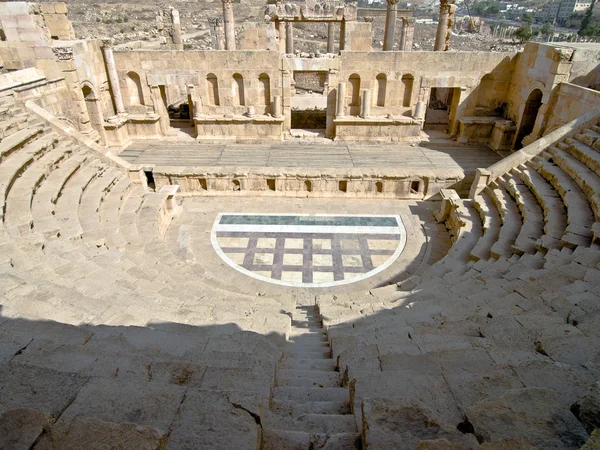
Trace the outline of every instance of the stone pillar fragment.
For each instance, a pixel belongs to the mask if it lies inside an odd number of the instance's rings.
[[[276,26],[278,31],[279,43],[279,52],[281,53],[285,53],[286,49],[286,26],[285,22],[281,21],[277,21]]]
[[[293,23],[291,22],[286,22],[286,53],[289,54],[293,54],[294,52],[293,28]]]
[[[385,27],[383,51],[392,51],[395,39],[395,29],[397,17],[397,4],[399,0],[386,0],[387,2],[386,22]]]
[[[328,25],[328,32],[327,49],[327,53],[334,53],[334,32],[335,28],[333,22],[329,22]]]
[[[339,50],[341,51],[345,50],[346,36],[346,21],[344,20],[343,19],[340,23],[339,45]]]
[[[411,51],[412,47],[414,32],[414,25],[415,21],[411,18],[401,17],[402,23],[400,41],[400,48],[398,48],[402,51]]]
[[[346,83],[341,81],[338,85],[337,100],[337,106],[336,110],[337,114],[337,117],[341,117],[345,116],[345,112],[346,90]]]
[[[363,118],[367,118],[370,116],[371,106],[371,90],[369,89],[365,89],[362,93],[361,114],[359,115]]]
[[[449,47],[451,31],[454,20],[454,14],[457,6],[449,0],[441,0],[439,20],[434,48],[434,51],[447,51]]]
[[[176,9],[171,9],[172,25],[172,35],[173,43],[177,50],[183,50],[183,42],[181,26],[180,19],[179,11]]]
[[[415,119],[424,119],[426,110],[425,103],[422,101],[418,101],[415,106],[415,108],[413,116]]]
[[[281,96],[277,95],[273,97],[272,110],[273,116],[277,118],[281,117]]]
[[[223,18],[225,33],[225,50],[236,50],[235,27],[233,8],[233,4],[232,0],[222,0],[223,6]]]
[[[102,49],[104,57],[111,90],[115,107],[116,113],[121,115],[127,113],[124,106],[115,62],[112,45],[112,39],[105,39],[103,43]]]
[[[154,86],[150,86],[152,99],[154,106],[154,112],[160,116],[159,123],[161,130],[162,134],[165,135],[167,134],[170,128],[170,122],[167,109],[164,104],[160,90],[160,86],[156,85]]]

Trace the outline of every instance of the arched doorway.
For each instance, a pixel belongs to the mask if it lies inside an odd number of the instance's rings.
[[[85,84],[81,87],[86,107],[92,128],[97,131],[103,143],[105,141],[104,118],[99,104],[99,100],[91,86],[87,84]]]
[[[522,142],[525,137],[532,133],[534,128],[538,113],[542,103],[542,99],[543,95],[540,89],[534,89],[529,95],[524,108],[515,144],[515,149],[519,149],[522,148]]]

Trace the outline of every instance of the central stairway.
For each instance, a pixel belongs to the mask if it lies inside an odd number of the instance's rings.
[[[314,306],[297,306],[293,317],[290,341],[280,362],[277,369],[275,385],[269,411],[263,421],[263,450],[302,449],[327,449],[331,450],[350,449],[361,449],[361,437],[357,430],[355,416],[350,412],[349,393],[348,389],[342,386],[342,380],[335,362],[332,358],[327,336],[323,328],[321,319]]]

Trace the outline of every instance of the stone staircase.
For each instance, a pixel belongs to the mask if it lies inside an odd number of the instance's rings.
[[[355,418],[350,409],[348,388],[342,386],[342,378],[337,370],[336,363],[332,358],[327,336],[323,328],[321,319],[315,306],[298,306],[293,314],[292,331],[282,359],[279,363],[269,412],[263,417],[263,450],[304,449],[361,449],[361,437],[357,430]]]

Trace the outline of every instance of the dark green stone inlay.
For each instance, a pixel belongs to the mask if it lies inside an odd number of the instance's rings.
[[[221,225],[285,225],[296,226],[305,225],[328,226],[359,226],[382,227],[397,227],[398,223],[395,217],[378,217],[348,216],[285,216],[241,215],[222,215],[220,222]]]

